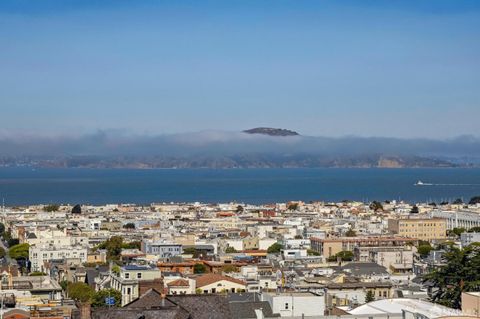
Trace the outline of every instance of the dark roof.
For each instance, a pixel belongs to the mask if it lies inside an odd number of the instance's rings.
[[[161,293],[154,289],[150,289],[146,291],[146,292],[136,299],[124,306],[126,308],[136,308],[134,309],[143,308],[147,309],[152,308],[157,308],[162,307],[160,308],[176,307],[176,304],[162,297]]]
[[[149,319],[191,319],[192,317],[186,312],[182,308],[160,309],[149,309],[145,310],[131,309],[120,308],[112,309],[104,308],[102,309],[93,309],[91,317],[93,319],[136,319],[140,318]]]
[[[229,302],[242,302],[259,301],[261,297],[260,293],[254,292],[245,292],[241,293],[231,293],[227,294]]]
[[[231,315],[232,313],[232,318],[237,319],[256,319],[257,317],[255,311],[257,309],[262,309],[263,316],[268,318],[275,317],[280,317],[279,313],[274,315],[270,305],[267,301],[258,301],[254,302],[233,302],[229,303]]]
[[[334,267],[338,270],[346,272],[351,274],[355,276],[376,275],[383,274],[388,274],[387,269],[379,264],[371,262],[353,262],[340,267]]]
[[[227,298],[223,295],[182,295],[168,296],[163,299],[161,293],[154,289],[150,289],[135,300],[120,309],[134,310],[136,314],[145,313],[146,319],[153,318],[170,318],[181,319],[185,318],[194,319],[225,319],[232,318]],[[157,317],[146,317],[145,310],[155,310]],[[116,317],[93,317],[93,319],[100,318],[113,318],[117,319],[124,318],[128,319],[133,317],[122,316],[119,312]],[[167,315],[178,315],[172,317],[166,316]],[[183,315],[188,314],[188,316]]]
[[[87,267],[86,270],[86,283],[91,286],[95,286],[95,281],[94,281],[96,277],[99,277],[100,273],[108,271],[108,266],[99,266],[98,269],[95,267]]]
[[[176,295],[167,297],[170,301],[174,302],[189,312],[192,319],[224,319],[233,318],[229,308],[228,299],[223,295],[208,295],[204,294],[202,295]]]

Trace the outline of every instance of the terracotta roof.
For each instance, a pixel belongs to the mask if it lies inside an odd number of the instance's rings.
[[[172,287],[189,287],[189,282],[187,280],[183,279],[178,279],[168,283],[167,286]]]
[[[243,281],[229,277],[218,274],[209,273],[198,277],[194,280],[196,280],[196,287],[199,288],[223,280],[228,281],[242,285],[246,285],[247,284]]]

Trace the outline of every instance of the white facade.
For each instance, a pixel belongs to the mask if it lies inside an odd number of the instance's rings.
[[[144,240],[141,245],[142,251],[147,254],[158,256],[160,258],[166,258],[175,256],[183,253],[182,245],[164,241],[152,241]]]
[[[465,232],[467,233],[462,233],[460,238],[461,242],[462,248],[467,246],[475,242],[480,242],[480,233],[469,233]]]
[[[273,313],[279,313],[281,317],[289,317],[296,316],[294,317],[311,316],[323,316],[325,311],[325,296],[322,296],[311,293],[283,293],[279,294],[271,293],[262,293],[262,300],[268,301],[272,309]]]
[[[44,245],[32,245],[29,249],[29,259],[31,262],[31,271],[44,271],[44,263],[53,260],[61,260],[67,258],[78,258],[84,264],[87,260],[87,248],[83,246],[66,246]]]
[[[472,212],[464,211],[444,211],[436,210],[431,212],[430,213],[431,217],[438,218],[442,218],[446,219],[447,225],[447,230],[451,230],[454,228],[462,228],[469,229],[475,227],[480,227],[480,214]]]
[[[305,249],[285,249],[281,251],[282,255],[285,260],[289,260],[307,257],[307,250]]]

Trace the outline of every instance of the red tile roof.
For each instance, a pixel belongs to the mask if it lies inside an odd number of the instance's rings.
[[[242,285],[247,285],[244,281],[225,276],[218,274],[209,273],[198,277],[194,280],[196,280],[196,287],[199,288],[216,282],[223,281],[223,280],[228,281]]]

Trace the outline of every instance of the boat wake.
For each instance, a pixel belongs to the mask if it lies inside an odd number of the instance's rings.
[[[413,185],[416,186],[480,186],[480,183],[427,183],[420,181],[417,182]]]

